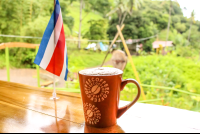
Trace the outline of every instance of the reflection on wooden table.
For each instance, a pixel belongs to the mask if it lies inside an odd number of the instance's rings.
[[[32,87],[19,84],[0,81],[0,133],[22,132],[37,133],[42,132],[51,133],[49,132],[62,133],[69,133],[73,132],[88,133],[105,133],[109,132],[113,133],[134,132],[200,132],[200,113],[183,110],[167,107],[146,104],[136,103],[129,111],[119,119],[117,125],[107,128],[95,128],[89,127],[84,124],[84,118],[81,98],[79,94],[69,93],[61,91],[57,91],[59,100],[55,101],[49,99],[52,94],[52,90],[47,90],[42,88]],[[119,105],[124,105],[129,102],[121,101]]]

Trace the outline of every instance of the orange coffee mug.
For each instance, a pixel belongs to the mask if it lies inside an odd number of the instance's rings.
[[[100,128],[109,127],[117,124],[117,118],[118,118],[126,112],[131,106],[135,104],[138,99],[139,99],[141,91],[140,86],[136,80],[132,79],[130,79],[122,80],[122,76],[123,72],[121,74],[113,75],[89,75],[81,74],[79,71],[79,79],[81,91],[85,120],[85,124],[89,126]],[[136,97],[130,104],[125,106],[121,108],[118,107],[119,103],[120,95],[120,90],[121,92],[127,83],[133,83],[137,86],[138,92],[137,96]]]

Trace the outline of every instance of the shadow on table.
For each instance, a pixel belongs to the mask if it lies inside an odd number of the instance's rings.
[[[54,100],[55,106],[55,117],[56,117],[52,124],[46,127],[41,128],[41,130],[47,133],[52,133],[50,132],[59,133],[70,133],[72,131],[79,132],[83,132],[84,130],[84,133],[125,133],[119,125],[117,125],[105,128],[96,128],[85,125],[84,129],[83,126],[81,128],[78,124],[74,123],[77,125],[73,125],[72,121],[71,123],[70,120],[70,112],[67,106],[65,114],[66,115],[62,118],[66,120],[59,120],[58,122],[57,113],[57,109],[56,100]],[[70,130],[71,129],[73,130]]]
[[[96,128],[85,125],[84,132],[85,133],[125,133],[123,129],[122,131],[122,129],[119,125],[111,126],[113,127],[101,128]]]
[[[59,120],[58,122],[57,113],[57,107],[56,100],[54,100],[55,108],[55,122],[50,125],[46,127],[41,128],[44,132],[49,133],[53,133],[51,132],[56,133],[69,133],[70,131],[70,121],[69,123],[70,119],[70,115],[69,117],[70,113],[68,107],[66,108],[65,117],[66,120]]]

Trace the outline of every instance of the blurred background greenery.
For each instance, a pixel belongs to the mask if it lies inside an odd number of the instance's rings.
[[[143,87],[148,101],[152,104],[165,105],[185,109],[196,111],[200,111],[199,103],[200,101],[200,46],[200,21],[195,20],[195,12],[193,11],[190,18],[184,17],[183,12],[178,2],[167,0],[81,0],[59,0],[61,6],[63,18],[66,39],[74,39],[78,41],[79,33],[81,38],[86,40],[79,42],[77,41],[66,41],[68,49],[69,65],[69,72],[76,73],[80,70],[101,65],[106,53],[104,52],[89,50],[84,50],[88,44],[93,42],[88,40],[112,40],[117,32],[116,25],[126,24],[122,33],[126,39],[137,39],[149,37],[158,34],[157,38],[153,38],[139,42],[143,45],[143,51],[137,56],[132,57],[140,77],[142,84],[149,85],[153,87]],[[0,0],[0,35],[14,35],[25,36],[42,37],[53,10],[53,1],[47,0]],[[12,68],[35,68],[34,60],[35,56],[35,50],[23,48],[9,48],[10,58],[10,63]],[[151,44],[156,40],[171,41],[176,45],[176,49],[171,53],[164,56],[155,54]],[[0,43],[13,42],[23,42],[39,44],[41,40],[33,38],[11,38],[0,36]],[[121,99],[131,101],[136,93],[135,86],[130,84],[122,92]],[[74,75],[69,74],[69,78],[74,80],[71,83],[67,82],[66,86],[68,91],[71,89],[76,89],[79,91],[78,79],[73,79]],[[135,78],[130,63],[128,63],[124,71],[123,78]],[[0,50],[0,69],[5,68],[5,49]],[[174,89],[179,89],[187,93],[161,88],[162,86]],[[118,49],[123,49],[123,45],[118,42]],[[111,54],[108,55],[107,61],[111,58]],[[140,100],[142,103],[143,99],[141,96]],[[80,12],[82,12],[82,16],[80,18]],[[110,42],[104,42],[106,45]],[[187,94],[188,92],[193,94]]]

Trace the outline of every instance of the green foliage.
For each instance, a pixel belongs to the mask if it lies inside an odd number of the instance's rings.
[[[198,50],[195,49],[190,46],[177,46],[176,49],[175,53],[177,56],[184,57],[190,57],[191,58],[196,56],[197,54],[198,56]]]
[[[69,3],[63,0],[61,0],[60,3],[61,8],[62,12],[63,23],[67,25],[70,31],[70,34],[74,34],[73,33],[74,22],[75,24],[74,19],[72,16],[66,14],[69,14],[69,12],[68,8],[65,7],[68,7]]]
[[[49,20],[51,15],[53,11],[53,1],[49,3],[49,0],[13,0],[15,1],[9,0],[1,0],[0,3],[0,34],[15,35],[29,36],[38,37],[42,37]],[[14,49],[10,49],[10,55],[11,65],[15,67],[26,67],[31,68],[35,67],[33,61],[35,57],[35,52],[34,50],[18,48],[12,48]],[[60,4],[62,8],[63,17],[69,29],[70,30],[66,29],[66,27],[64,24],[65,30],[65,32],[72,31],[73,25],[73,18],[69,16],[65,16],[68,12],[66,7],[68,6],[66,2],[64,0],[60,0]],[[39,44],[42,41],[39,39],[32,39],[12,38],[0,37],[0,43],[5,42],[23,42]],[[3,65],[5,64],[1,63],[1,67],[5,66]],[[65,35],[69,35],[68,33]]]
[[[133,11],[137,11],[138,9],[139,7],[140,9],[142,2],[143,4],[143,0],[115,0],[113,3],[112,8],[111,6],[111,11],[108,11],[110,12],[105,15],[110,17],[113,16],[117,16],[118,18],[117,17],[118,23],[116,24],[121,25],[122,25],[127,16],[127,14],[132,15],[133,13]]]
[[[152,44],[154,41],[154,39],[149,39],[151,40],[146,41],[144,47],[143,45],[143,49],[147,52],[151,52],[152,50]]]
[[[183,16],[183,14],[182,9],[181,9],[179,4],[177,2],[173,1],[172,2],[172,15],[179,15]],[[168,2],[168,4],[169,4],[169,3]],[[168,11],[169,11],[169,10],[168,9]]]
[[[78,36],[77,33],[79,30],[79,25],[80,9],[80,3],[78,2],[74,2],[68,7],[69,13],[69,15],[73,17],[74,19],[73,33],[72,35],[76,37]],[[82,20],[82,26],[81,31],[82,35],[86,34],[89,30],[89,26],[90,27],[88,23],[88,21],[92,20],[90,19],[94,20],[98,20],[103,18],[103,15],[97,12],[92,12],[94,11],[86,12],[84,9],[82,12],[82,16],[85,18]]]
[[[32,62],[34,62],[35,56],[36,56],[35,51],[34,49],[22,48],[10,48],[9,51],[10,57],[9,61],[10,60],[11,67],[22,68],[34,68],[37,66]]]
[[[182,33],[185,32],[186,28],[185,24],[181,23],[176,23],[175,25],[175,29],[176,28],[178,32]]]
[[[73,33],[74,22],[74,18],[71,16],[67,16],[63,18],[63,22],[67,25],[70,30],[71,34]]]
[[[132,38],[130,39],[135,39],[148,37],[154,35],[158,32],[158,30],[155,24],[152,22],[142,17],[142,14],[138,12],[135,12],[135,16],[128,16],[124,22],[125,26],[122,32],[124,36],[125,39]],[[109,27],[107,32],[109,36],[110,39],[113,39],[115,34],[117,33],[117,31],[116,26],[118,22],[117,23],[117,18],[113,18],[110,22],[110,27]]]
[[[140,79],[143,84],[161,86],[177,88],[194,93],[200,94],[200,90],[198,82],[200,79],[200,63],[198,63],[194,60],[181,58],[182,57],[166,56],[143,56],[141,57],[133,57],[134,62],[136,66]],[[195,97],[181,93],[175,91],[171,92],[168,90],[161,89],[157,88],[148,88],[146,87],[144,88],[147,99],[165,99],[164,103],[170,103],[172,107],[173,106],[179,108],[191,110],[195,108],[196,106],[197,101],[193,99]],[[122,92],[121,99],[126,100],[132,100],[134,96],[133,95],[137,93],[136,87],[134,85],[128,84],[130,85],[127,85],[125,90]],[[131,65],[128,63],[124,71],[123,79],[130,78],[135,78]],[[155,104],[163,105],[163,101],[156,101],[152,103]]]
[[[42,37],[44,32],[49,20],[49,17],[44,17],[40,16],[32,22],[28,23],[27,25],[23,27],[23,35],[27,35],[35,37]],[[40,39],[28,38],[23,40],[25,41],[23,42],[32,43],[38,43],[38,45],[41,41]]]
[[[0,69],[4,68],[6,66],[5,61],[5,54],[1,54],[0,52]]]
[[[92,40],[98,40],[107,39],[107,35],[106,31],[107,25],[107,21],[103,19],[99,19],[101,20],[91,20],[87,22],[91,25],[90,26],[89,30],[84,36],[84,38],[88,38]]]
[[[167,32],[165,29],[167,28],[169,17],[169,12],[170,2],[168,1],[160,1],[144,0],[141,9],[137,11],[133,11],[133,15],[128,15],[124,21],[125,27],[123,30],[123,34],[125,39],[135,39],[148,37],[154,35],[159,31],[160,31],[159,38],[159,40],[165,41],[166,40]],[[200,22],[198,21],[194,21],[194,13],[193,11],[191,19],[184,17],[181,9],[177,2],[172,1],[172,7],[171,20],[169,36],[168,40],[173,41],[176,46],[184,46],[189,44],[193,46],[194,48],[199,49],[200,45],[199,46],[200,27]],[[107,32],[109,36],[109,39],[113,39],[117,31],[115,26],[119,23],[117,18],[114,14],[109,22],[109,26],[110,25]],[[151,51],[151,45],[153,41],[153,39],[141,42],[143,44],[145,52],[146,51]],[[188,40],[190,25],[191,20],[193,20],[191,33],[189,41]]]
[[[49,0],[13,0],[15,1],[9,0],[1,0],[0,5],[0,13],[1,11],[0,18],[1,16],[0,23],[0,34],[16,35],[31,36],[41,37],[43,34],[51,15],[53,11],[53,1],[49,3]],[[63,0],[60,0],[60,4],[62,9],[63,17],[66,20],[66,18],[71,20],[69,21],[65,21],[70,30],[72,31],[73,25],[73,20],[70,16],[66,16],[67,13],[69,13],[67,6],[68,6],[67,2]],[[27,42],[27,40],[25,39],[11,38],[0,37],[0,42],[10,42],[14,41],[21,42]],[[33,43],[37,42],[38,41],[28,40],[28,42]]]
[[[161,29],[165,29],[166,28],[168,23],[168,19],[169,15],[167,14],[166,14],[162,15],[163,16],[159,19],[158,20],[158,28]]]
[[[102,16],[103,14],[105,18],[106,12],[107,14],[111,5],[111,3],[107,0],[85,0],[84,2],[85,4],[85,8],[83,9],[87,12],[95,11],[102,14]]]
[[[180,23],[181,19],[180,21],[180,16],[176,15],[174,16],[172,16],[172,24]]]
[[[169,32],[169,36],[168,40],[170,41],[174,41],[172,42],[177,46],[185,46],[187,43],[186,37],[185,39],[184,36],[182,34],[178,33],[176,29],[174,29]],[[159,36],[159,40],[161,40],[165,41],[166,39],[167,30],[164,30],[160,32]]]
[[[200,69],[200,63],[198,63],[189,59],[185,59],[181,57],[165,56],[141,56],[143,57],[134,58],[133,56],[133,59],[140,77],[143,84],[151,85],[152,81],[155,85],[159,86],[174,87],[175,87],[179,85],[181,89],[188,91],[189,91],[194,88],[195,89],[194,93],[200,93],[200,92],[199,88],[195,88],[198,84],[193,83],[193,81],[199,81],[200,79],[200,73],[199,75]],[[128,63],[124,71],[124,78],[128,78],[133,77],[133,72],[130,63]],[[188,85],[193,86],[190,88],[188,88]],[[190,72],[196,72],[195,74]],[[191,85],[195,84],[194,85],[194,86]],[[188,84],[191,83],[193,84]]]
[[[200,32],[198,31],[198,27],[194,25],[193,25],[191,29],[190,39],[190,43],[189,44],[194,48],[195,48],[199,49],[200,47],[200,42],[199,44],[200,40],[200,37],[199,39],[200,35]],[[186,38],[188,38],[189,30],[189,29],[182,35]]]
[[[99,66],[103,61],[104,57],[106,53],[100,52],[96,52],[84,50],[79,50],[81,51],[76,50],[72,52],[67,51],[69,52],[68,55],[69,67],[69,71],[76,72],[80,71],[80,70],[92,67]],[[108,61],[110,58],[110,54],[107,58]]]

